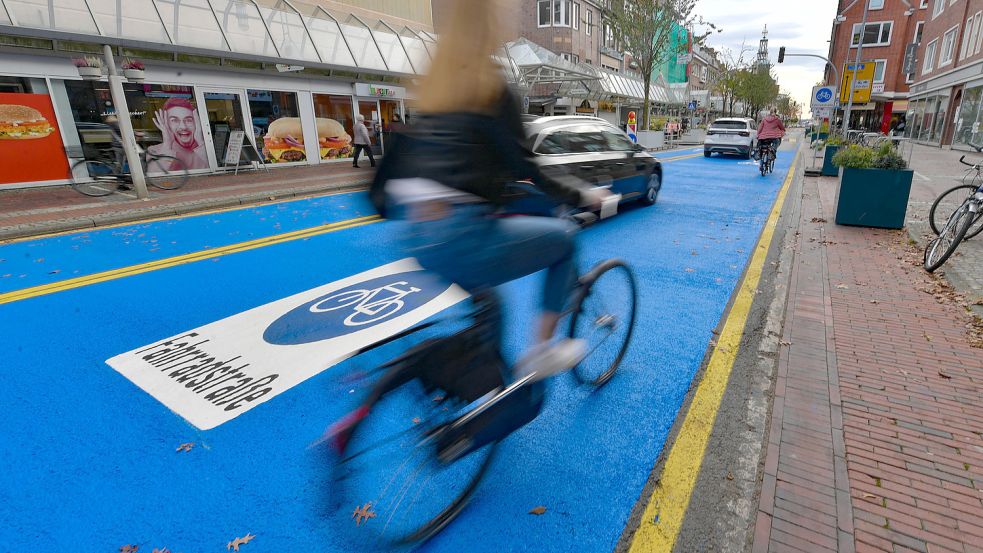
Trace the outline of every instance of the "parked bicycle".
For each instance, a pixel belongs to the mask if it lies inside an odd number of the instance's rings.
[[[337,525],[359,550],[378,550],[385,546],[422,542],[436,535],[460,514],[491,465],[499,442],[535,418],[541,409],[544,383],[535,381],[535,372],[508,384],[510,372],[500,354],[500,308],[494,294],[473,297],[472,325],[453,335],[427,340],[376,370],[383,373],[360,407],[333,425],[325,435],[342,458],[336,464],[332,500]],[[635,322],[637,295],[633,271],[620,259],[602,262],[579,279],[566,311],[568,336],[587,340],[587,357],[571,371],[580,382],[599,388],[611,380],[628,350]],[[398,335],[385,342],[405,337],[438,324],[430,321]]]
[[[978,235],[983,229],[983,179],[979,179],[981,171],[980,164],[971,164],[965,161],[964,155],[959,162],[970,167],[966,177],[972,176],[972,183],[958,186],[942,194],[933,205],[930,212],[930,224],[938,236],[926,246],[924,257],[924,266],[927,271],[933,272],[942,266],[952,255],[962,241]],[[971,145],[978,152],[983,152],[983,147]],[[944,224],[939,224],[948,211]]]
[[[90,196],[106,196],[118,190],[130,188],[132,181],[128,168],[114,157],[114,151],[102,152],[96,159],[84,159],[74,164],[71,169],[72,179],[71,187],[80,193]],[[150,185],[163,190],[172,190],[180,188],[185,185],[189,178],[189,172],[184,162],[174,157],[152,154],[142,149],[140,156],[146,182]]]

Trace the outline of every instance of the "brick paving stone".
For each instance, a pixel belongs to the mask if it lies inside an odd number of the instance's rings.
[[[759,523],[752,546],[753,551],[809,550],[983,552],[983,350],[972,348],[965,328],[971,317],[964,308],[936,300],[932,279],[913,263],[918,257],[904,232],[810,223],[815,216],[831,221],[835,218],[835,179],[806,179],[801,200],[783,339],[776,382],[776,396],[765,463],[765,488],[759,500]],[[950,183],[936,180],[927,187],[917,181],[912,193],[912,205],[929,201]],[[937,159],[921,167],[930,177],[943,171]],[[983,241],[975,274],[983,281]],[[919,214],[910,219],[919,225]]]

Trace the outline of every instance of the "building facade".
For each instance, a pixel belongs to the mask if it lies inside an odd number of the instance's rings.
[[[922,38],[909,113],[908,131],[912,138],[920,142],[969,150],[971,145],[983,141],[983,107],[983,0],[931,0]]]
[[[923,32],[928,11],[928,0],[839,0],[828,58],[837,67],[835,72],[827,67],[826,84],[841,89],[844,74],[855,61],[859,44],[863,42],[861,62],[875,64],[870,102],[853,106],[848,128],[887,132],[900,120],[905,118],[909,105],[910,86],[914,81],[914,75],[905,71],[905,60],[909,45],[918,43]],[[864,15],[864,2],[869,2],[866,25],[861,31]]]
[[[0,0],[0,102],[7,112],[31,113],[45,123],[44,132],[27,136],[16,131],[19,121],[0,121],[0,129],[13,126],[17,140],[0,140],[0,188],[64,184],[85,174],[73,175],[70,168],[79,160],[106,157],[112,145],[111,119],[121,117],[109,85],[106,46],[114,54],[114,70],[128,75],[122,88],[134,133],[132,137],[146,152],[178,156],[193,173],[219,172],[241,164],[274,167],[333,163],[347,160],[352,153],[353,121],[357,114],[364,115],[371,128],[375,151],[384,153],[392,126],[408,115],[406,83],[426,71],[435,45],[429,0],[283,0],[129,0],[125,2],[22,0]],[[125,62],[137,59],[145,65],[143,72],[123,72]],[[372,8],[390,9],[386,14]]]

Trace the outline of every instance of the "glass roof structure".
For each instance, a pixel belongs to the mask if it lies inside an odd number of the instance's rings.
[[[353,15],[340,19],[322,7],[288,0],[0,0],[0,32],[4,27],[37,30],[36,34],[52,38],[69,35],[76,39],[94,37],[114,39],[115,43],[177,47],[219,55],[239,55],[250,58],[262,58],[404,75],[420,75],[427,69],[436,47],[436,38],[429,33],[405,27],[398,29],[383,21],[366,21]]]

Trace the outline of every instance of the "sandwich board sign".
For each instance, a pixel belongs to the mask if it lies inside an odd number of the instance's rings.
[[[632,111],[628,113],[628,118],[626,128],[626,132],[628,136],[634,143],[638,143],[637,132],[637,120],[636,113]]]
[[[231,132],[228,144],[227,146],[225,158],[223,162],[225,166],[233,165],[238,166],[241,158],[241,154],[245,135],[245,132],[241,130],[236,130]]]

